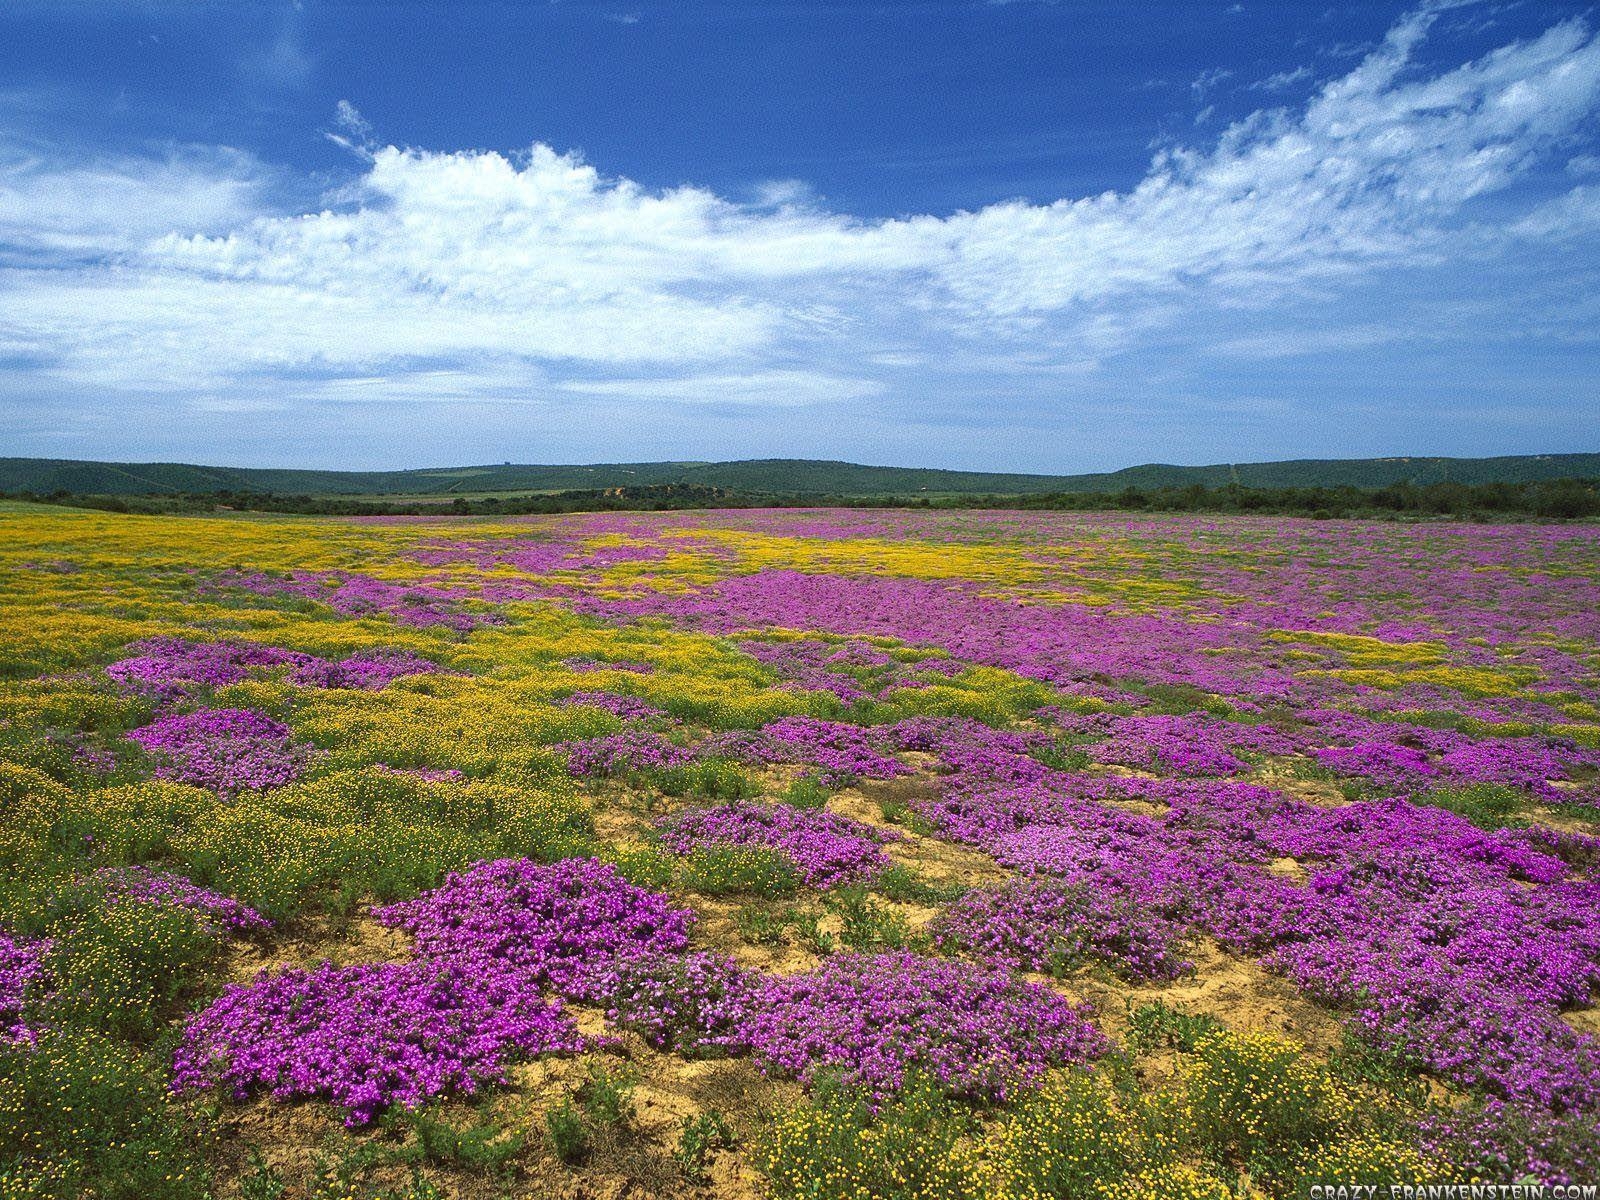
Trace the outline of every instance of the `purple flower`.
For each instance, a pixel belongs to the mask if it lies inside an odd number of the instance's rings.
[[[450,874],[440,886],[415,899],[373,910],[378,922],[413,933],[419,955],[428,960],[484,964],[485,969],[515,969],[531,980],[578,999],[592,995],[590,976],[607,971],[619,958],[684,950],[695,915],[691,909],[673,907],[669,898],[629,884],[612,866],[593,859],[567,859],[545,867],[523,858],[478,863],[462,872]]]
[[[273,923],[255,910],[232,898],[194,884],[181,876],[158,872],[142,866],[101,868],[90,875],[90,881],[103,889],[109,898],[173,904],[193,910],[215,924],[236,932],[248,933],[270,929]]]
[[[288,727],[251,709],[201,709],[191,713],[164,717],[126,735],[158,760],[157,777],[204,787],[228,798],[243,790],[263,790],[286,785],[299,777],[311,755],[309,748],[293,742]]]
[[[819,809],[799,809],[788,805],[736,802],[712,807],[688,809],[656,822],[664,848],[685,856],[698,847],[715,845],[769,848],[780,852],[793,863],[809,886],[823,889],[873,878],[891,863],[881,844],[901,836]]]
[[[1003,1100],[1018,1088],[1034,1085],[1048,1068],[1087,1061],[1110,1048],[1082,1010],[1044,987],[1013,980],[1008,972],[901,952],[875,956],[847,954],[834,957],[812,972],[765,981],[747,1028],[751,1047],[762,1069],[792,1074],[808,1084],[824,1071],[838,1071],[845,1082],[862,1084],[880,1096],[899,1088],[910,1070],[926,1071],[954,1093]]]
[[[586,1043],[557,1005],[546,1002],[523,974],[482,963],[424,962],[285,970],[230,987],[187,1023],[174,1058],[174,1090],[221,1088],[238,1100],[261,1088],[278,1100],[324,1096],[345,1109],[348,1125],[365,1124],[390,1103],[412,1108],[449,1092],[471,1094],[485,1083],[504,1081],[507,1064],[538,1053],[580,1051]]]

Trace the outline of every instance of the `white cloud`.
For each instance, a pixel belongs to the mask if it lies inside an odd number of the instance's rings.
[[[1575,21],[1441,74],[1419,75],[1412,57],[1434,16],[1414,14],[1349,73],[1322,86],[1302,108],[1265,110],[1231,126],[1206,148],[1163,150],[1136,188],[1039,205],[1012,201],[969,212],[865,221],[826,211],[802,183],[769,183],[746,205],[693,186],[653,192],[538,144],[524,156],[369,147],[371,130],[352,105],[340,104],[337,135],[368,155],[361,176],[314,211],[274,211],[263,167],[236,151],[180,152],[157,158],[60,162],[37,149],[11,152],[0,174],[0,243],[53,261],[16,260],[0,273],[0,345],[61,385],[141,392],[256,394],[273,378],[320,399],[519,397],[527,380],[540,395],[759,405],[838,403],[877,395],[898,363],[1013,359],[1044,375],[1157,339],[1207,313],[1266,308],[1391,268],[1432,261],[1495,236],[1552,237],[1592,224],[1593,201],[1582,188],[1560,201],[1514,191],[1550,155],[1572,154],[1600,104],[1600,43]],[[1512,192],[1484,228],[1472,201],[1494,192]]]
[[[154,238],[172,232],[221,231],[237,227],[259,213],[272,173],[247,154],[224,147],[176,149],[158,158],[123,156],[66,160],[41,143],[6,145],[0,141],[0,253],[7,247],[29,251],[45,250],[103,256],[136,250]]]
[[[1282,71],[1247,85],[1246,90],[1271,92],[1291,88],[1310,79],[1313,73],[1310,67],[1303,65],[1293,69]]]
[[[803,370],[772,370],[743,374],[702,375],[667,379],[635,378],[599,380],[575,380],[564,383],[561,390],[592,396],[625,397],[632,400],[773,406],[799,406],[865,399],[882,394],[886,388],[878,381],[840,377]]]

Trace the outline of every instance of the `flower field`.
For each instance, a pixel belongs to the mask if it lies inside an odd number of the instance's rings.
[[[1298,1197],[1310,1183],[1595,1182],[1600,1171],[1600,527],[1439,525],[925,510],[728,510],[492,520],[131,517],[10,504],[0,524],[0,1197],[241,1197],[245,1200],[698,1196],[803,1198]]]

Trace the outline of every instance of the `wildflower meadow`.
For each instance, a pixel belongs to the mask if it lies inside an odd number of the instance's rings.
[[[11,503],[0,509],[0,1198],[284,1200],[693,1196],[818,1200],[1299,1198],[1314,1184],[1600,1181],[1600,527],[940,510],[720,510],[478,519],[131,516]]]

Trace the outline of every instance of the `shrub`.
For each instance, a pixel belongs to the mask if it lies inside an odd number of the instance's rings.
[[[200,1132],[168,1094],[163,1067],[100,1030],[55,1026],[41,1030],[35,1045],[0,1044],[0,1179],[9,1187],[31,1179],[40,1195],[91,1195],[109,1200],[200,1199],[210,1194]],[[16,1191],[28,1196],[30,1188],[21,1184]]]
[[[631,1120],[635,1111],[633,1096],[637,1083],[637,1076],[627,1068],[613,1069],[600,1062],[591,1062],[588,1067],[587,1077],[576,1095],[582,1111],[600,1127],[615,1127]]]
[[[830,1085],[821,1086],[814,1101],[778,1116],[756,1149],[755,1160],[776,1200],[973,1200],[988,1195],[970,1142],[971,1118],[963,1108],[946,1097],[936,1082],[912,1077],[898,1097],[878,1103],[861,1091]]]
[[[674,1151],[674,1159],[687,1177],[697,1182],[706,1182],[708,1161],[713,1152],[720,1149],[730,1149],[736,1144],[732,1129],[717,1110],[712,1109],[691,1118],[685,1117],[678,1145]]]
[[[1300,1047],[1267,1034],[1214,1030],[1198,1037],[1182,1068],[1182,1113],[1200,1150],[1214,1163],[1243,1167],[1266,1178],[1283,1178],[1302,1154],[1324,1147],[1351,1124],[1355,1102],[1349,1089],[1339,1087],[1327,1071],[1304,1054]]]
[[[50,1016],[97,1027],[118,1036],[139,1040],[151,1039],[215,964],[222,946],[221,933],[205,915],[179,904],[119,901],[113,896],[82,894],[72,897],[73,906],[59,912],[50,929],[54,945],[49,964],[55,987]]]
[[[1129,1029],[1126,1039],[1128,1049],[1136,1053],[1169,1048],[1191,1052],[1202,1037],[1216,1033],[1222,1029],[1221,1023],[1208,1014],[1190,1014],[1169,1006],[1161,1001],[1155,1001],[1129,1010]]]
[[[785,854],[768,848],[719,845],[697,847],[687,855],[681,873],[682,884],[687,889],[711,896],[742,894],[768,899],[776,899],[793,896],[801,885],[801,874]]]
[[[780,801],[793,807],[806,810],[820,809],[824,807],[831,793],[822,783],[812,776],[806,775],[795,780],[777,797]]]
[[[1166,1165],[1174,1149],[1140,1096],[1117,1088],[1105,1075],[1074,1069],[1026,1100],[991,1133],[984,1149],[1006,1196],[1025,1200],[1089,1200],[1129,1194],[1127,1179]]]
[[[768,945],[782,944],[791,919],[785,914],[746,905],[736,910],[732,916],[734,926],[741,939],[749,943]]]
[[[428,1164],[452,1166],[472,1173],[496,1175],[504,1172],[526,1144],[525,1134],[517,1130],[504,1128],[491,1119],[479,1117],[464,1125],[448,1120],[424,1106],[415,1110],[397,1110],[386,1119],[386,1124],[395,1132],[409,1132],[415,1140],[415,1152]]]
[[[875,903],[862,887],[841,889],[827,898],[827,907],[841,919],[839,939],[842,944],[856,951],[903,950],[917,940],[904,915]]]
[[[556,1154],[564,1162],[575,1165],[588,1156],[590,1143],[589,1134],[581,1116],[568,1100],[546,1111],[546,1127]]]

